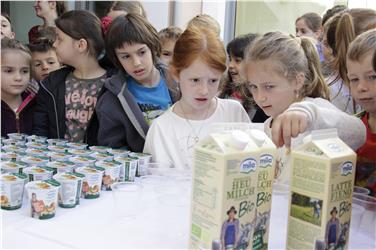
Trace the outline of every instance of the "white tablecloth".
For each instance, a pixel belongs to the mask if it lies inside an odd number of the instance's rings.
[[[90,200],[81,199],[81,204],[75,208],[71,209],[58,208],[55,218],[44,220],[38,220],[30,217],[30,206],[26,201],[21,209],[13,211],[2,210],[2,248],[18,248],[35,249],[58,248],[101,248],[105,249],[114,248],[137,248],[186,249],[188,245],[190,212],[190,186],[183,183],[174,182],[182,190],[178,204],[170,203],[169,199],[174,200],[177,196],[159,192],[157,186],[144,184],[144,191],[137,201],[129,201],[130,205],[140,201],[143,207],[135,217],[118,218],[118,214],[114,213],[114,203],[112,191],[102,191],[100,199]],[[269,249],[285,249],[287,222],[287,195],[273,195],[270,233],[269,238]],[[375,239],[353,230],[350,233],[350,249],[376,249]],[[164,181],[160,184],[168,187]],[[160,197],[165,198],[162,203]],[[170,185],[172,191],[174,185]]]

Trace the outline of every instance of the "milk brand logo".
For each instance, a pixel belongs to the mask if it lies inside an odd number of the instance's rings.
[[[249,173],[253,171],[254,172],[256,170],[257,162],[256,160],[252,158],[247,158],[249,159],[245,159],[240,165],[240,172],[243,173]]]
[[[343,164],[341,167],[341,174],[342,176],[346,176],[350,174],[352,174],[353,166],[352,162],[348,161],[344,163]]]
[[[269,154],[264,154],[260,156],[260,167],[264,168],[271,167],[272,167],[273,160],[273,156]]]

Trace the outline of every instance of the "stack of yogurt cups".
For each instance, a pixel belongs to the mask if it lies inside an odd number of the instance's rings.
[[[80,204],[80,198],[95,199],[99,197],[102,190],[110,192],[112,183],[123,181],[135,181],[135,177],[146,174],[146,165],[151,159],[151,155],[131,152],[121,149],[113,149],[101,146],[92,146],[82,143],[72,143],[62,139],[51,139],[41,136],[13,133],[8,135],[8,139],[1,137],[1,173],[0,177],[1,195],[1,208],[7,210],[14,210],[22,207],[23,195],[25,189],[31,206],[31,217],[39,219],[48,219],[55,216],[57,205],[63,208],[73,208]]]

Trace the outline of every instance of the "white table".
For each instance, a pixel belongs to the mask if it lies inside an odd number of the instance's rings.
[[[180,182],[174,182],[178,187],[185,190],[181,195],[182,199],[180,204],[174,206],[161,203],[157,196],[162,197],[160,193],[155,192],[155,186],[145,184],[144,195],[138,199],[145,205],[136,217],[119,219],[114,213],[114,201],[111,191],[102,191],[100,199],[91,200],[81,199],[81,203],[78,207],[71,209],[58,208],[55,218],[43,221],[31,218],[29,214],[30,205],[26,201],[21,209],[13,211],[2,210],[2,248],[44,249],[49,248],[101,248],[105,249],[116,248],[138,248],[185,249],[188,245],[190,210],[190,186]],[[285,249],[287,223],[287,195],[273,195],[270,233],[269,240],[269,249]],[[354,235],[350,233],[350,249],[376,249],[376,240],[361,234]],[[159,185],[167,185],[165,181]],[[137,201],[132,201],[131,204]]]

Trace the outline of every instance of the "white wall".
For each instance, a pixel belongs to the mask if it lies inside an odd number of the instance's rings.
[[[168,0],[161,0],[157,1],[143,1],[143,5],[147,14],[148,19],[158,31],[169,26],[169,4],[170,4]]]

